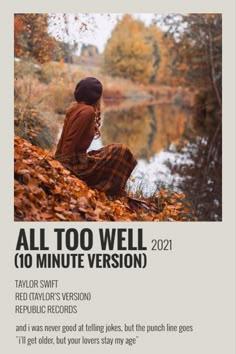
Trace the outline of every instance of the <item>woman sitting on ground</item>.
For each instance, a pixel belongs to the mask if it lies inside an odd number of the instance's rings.
[[[113,144],[105,146],[97,150],[87,151],[93,139],[100,136],[101,114],[100,106],[102,93],[102,85],[100,81],[92,77],[87,77],[80,81],[75,88],[74,96],[76,101],[69,107],[67,111],[61,136],[57,146],[55,157],[67,168],[71,170],[82,180],[86,182],[89,187],[102,191],[111,196],[120,196],[124,195],[125,186],[127,181],[137,162],[133,155],[127,147],[121,144]]]

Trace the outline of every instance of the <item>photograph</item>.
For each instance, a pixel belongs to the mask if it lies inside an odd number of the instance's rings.
[[[14,221],[40,221],[127,222],[131,221],[154,222],[222,222],[222,13],[29,13],[14,13]]]

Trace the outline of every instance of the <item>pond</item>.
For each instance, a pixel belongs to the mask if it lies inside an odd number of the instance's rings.
[[[220,150],[209,160],[209,151],[211,147],[211,140],[206,129],[206,122],[201,126],[194,118],[191,109],[171,104],[137,104],[127,108],[109,108],[104,111],[102,119],[101,138],[93,142],[89,150],[97,149],[105,145],[116,143],[121,143],[127,145],[138,160],[138,164],[134,170],[127,184],[128,191],[140,197],[150,197],[162,188],[178,192],[183,192],[196,211],[199,221],[222,221],[222,154]],[[220,139],[217,143],[220,147]]]
[[[121,143],[129,147],[138,162],[127,184],[127,190],[138,197],[151,197],[162,188],[167,189],[171,192],[183,192],[186,196],[186,200],[192,204],[200,221],[222,221],[222,153],[220,149],[216,149],[216,153],[209,160],[209,149],[211,149],[211,139],[206,130],[205,120],[203,127],[194,119],[191,108],[185,108],[172,104],[164,104],[130,103],[126,102],[123,106],[106,105],[102,115],[101,137],[93,142],[88,150],[95,150],[109,144]],[[217,142],[220,147],[220,136]]]
[[[154,105],[136,105],[129,108],[116,110],[116,109],[105,111],[102,118],[101,138],[93,141],[90,150],[97,149],[105,145],[116,143],[121,143],[127,145],[138,160],[138,164],[132,174],[127,186],[130,191],[136,193],[139,191],[143,196],[147,197],[152,195],[161,187],[177,191],[181,191],[180,182],[182,178],[178,173],[174,173],[170,169],[170,164],[181,163],[191,164],[192,161],[187,152],[182,154],[176,150],[176,146],[185,145],[187,146],[193,134],[191,109],[182,109],[182,108],[169,104],[158,104]]]

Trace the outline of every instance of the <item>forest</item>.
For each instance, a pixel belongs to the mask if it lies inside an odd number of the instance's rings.
[[[109,14],[14,14],[14,171],[15,221],[218,221],[222,220],[222,18],[220,14],[150,14],[148,22],[143,15],[125,14],[121,15]],[[91,150],[110,144],[119,143],[127,145],[137,157],[138,164],[127,184],[125,197],[111,199],[104,193],[92,189],[70,171],[64,168],[54,157],[56,146],[61,132],[66,110],[73,100],[74,88],[78,81],[87,76],[98,77],[103,84],[103,92],[101,138],[91,144]],[[99,20],[112,28],[102,49],[98,46]]]

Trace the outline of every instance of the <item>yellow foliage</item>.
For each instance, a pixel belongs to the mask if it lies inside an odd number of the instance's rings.
[[[131,16],[126,15],[117,25],[113,31],[105,49],[104,56],[104,69],[113,76],[127,77],[134,81],[146,84],[150,82],[157,67],[157,57],[158,53],[155,52],[155,39],[149,29],[141,21],[133,20]]]

